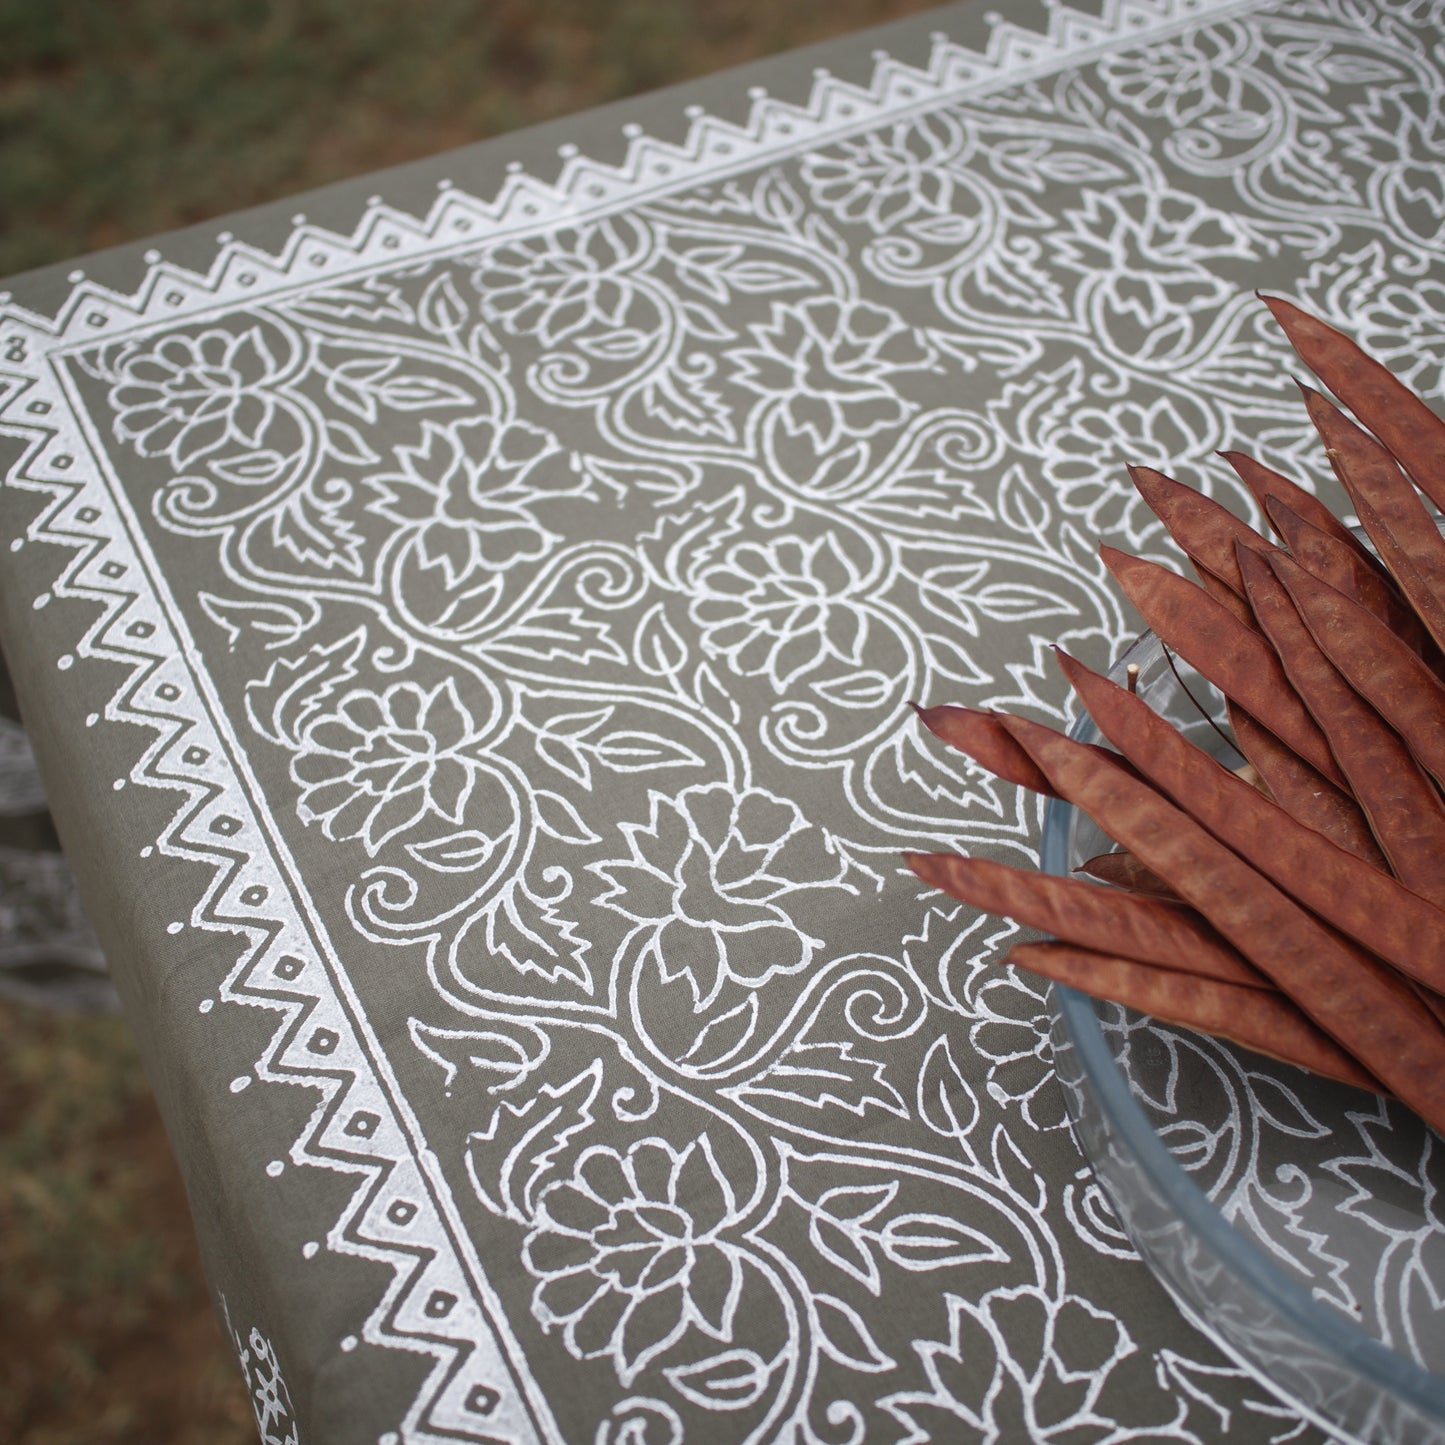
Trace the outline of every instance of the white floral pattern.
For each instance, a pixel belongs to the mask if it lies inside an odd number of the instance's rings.
[[[662,1139],[641,1140],[624,1155],[597,1146],[580,1157],[571,1179],[548,1186],[539,1199],[538,1226],[528,1237],[522,1259],[539,1281],[532,1306],[545,1327],[561,1326],[569,1349],[580,1358],[610,1356],[623,1383],[630,1384],[653,1357],[664,1355],[692,1329],[721,1345],[731,1342],[742,1281],[741,1253],[727,1241],[724,1227],[733,1221],[735,1200],[704,1135],[677,1153]]]
[[[700,1011],[714,1003],[727,980],[757,989],[776,975],[797,973],[812,963],[823,943],[796,928],[791,909],[799,889],[837,883],[838,864],[827,856],[816,830],[809,830],[795,803],[753,788],[738,795],[725,785],[709,784],[684,790],[675,799],[653,793],[648,823],[621,825],[631,857],[595,865],[595,870],[611,887],[598,901],[649,930],[648,950],[665,980],[686,975]]]
[[[753,542],[739,544],[699,578],[703,593],[691,603],[690,614],[701,625],[703,646],[743,675],[766,675],[779,693],[830,659],[855,668],[861,667],[868,634],[858,571],[841,550],[835,537],[825,536],[809,541],[791,537],[770,548]]]
[[[338,840],[359,838],[373,857],[388,841],[431,816],[459,824],[477,779],[479,740],[475,724],[450,679],[427,692],[412,682],[396,683],[381,694],[359,689],[344,696],[335,711],[310,721],[290,767],[300,788],[296,810],[304,823],[319,822],[326,837]]]
[[[117,430],[147,456],[170,455],[181,468],[228,442],[256,450],[272,422],[275,403],[271,385],[281,370],[258,326],[235,332],[211,328],[194,336],[174,335],[165,337],[151,349],[128,357],[119,369],[109,400],[115,409]]]
[[[774,303],[770,323],[752,327],[755,345],[730,352],[735,379],[745,387],[775,401],[789,431],[809,434],[819,450],[830,449],[842,436],[866,436],[886,426],[903,421],[911,410],[892,382],[896,375],[930,365],[933,354],[896,314],[869,302],[843,302],[827,298],[808,301],[801,306]]]
[[[1438,203],[1440,62],[1421,6],[1271,3],[1210,14],[1121,0],[1096,21],[1055,8],[1049,40],[1000,36],[986,61],[941,40],[927,71],[882,61],[871,89],[820,78],[811,110],[762,99],[745,132],[698,122],[686,151],[638,140],[623,171],[569,163],[554,191],[522,176],[492,208],[449,187],[424,223],[375,206],[351,243],[306,228],[271,277],[239,243],[217,265],[219,294],[159,267],[131,311],[84,287],[58,331],[7,320],[0,349],[30,388],[1,396],[6,426],[29,437],[81,404],[106,453],[93,476],[78,426],[17,474],[63,499],[34,530],[74,560],[52,595],[108,599],[106,618],[61,661],[131,660],[137,672],[94,716],[171,729],[120,781],[190,791],[155,852],[218,872],[188,924],[229,942],[186,951],[164,1001],[205,968],[233,970],[211,990],[284,1017],[255,1072],[220,1081],[249,1105],[279,1080],[325,1094],[304,1136],[290,1122],[264,1177],[292,1185],[289,1160],[363,1182],[340,1218],[330,1191],[308,1255],[255,1265],[292,1274],[318,1253],[356,1286],[327,1316],[362,1316],[341,1354],[391,1347],[436,1364],[392,1436],[558,1441],[1041,1440],[1057,1445],[1311,1436],[1163,1304],[1078,1174],[1031,984],[991,967],[1009,932],[924,896],[900,875],[898,849],[932,845],[1026,858],[1038,824],[1031,805],[918,736],[902,715],[907,698],[1064,713],[1049,641],[1101,657],[1129,630],[1093,552],[1096,534],[1138,550],[1160,541],[1121,464],[1167,464],[1246,511],[1251,502],[1208,453],[1245,445],[1292,471],[1308,448],[1253,286],[1292,291],[1387,353],[1413,350],[1417,385],[1439,389],[1445,271]],[[1317,1137],[1304,1100],[1172,1042],[1157,1107],[1185,1066],[1207,1068],[1219,1124],[1196,1153],[1200,1180],[1289,1242],[1320,1237],[1326,1200],[1304,1199],[1236,1138]],[[1354,1117],[1328,1138],[1352,1215],[1403,1263],[1382,1293],[1341,1271],[1337,1304],[1386,1308],[1439,1276],[1439,1229],[1400,1234],[1366,1200],[1387,1177],[1437,1221],[1439,1155],[1405,1149],[1390,1117]]]

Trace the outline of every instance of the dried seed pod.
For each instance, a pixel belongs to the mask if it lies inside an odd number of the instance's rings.
[[[1377,868],[1385,868],[1385,860],[1366,818],[1351,794],[1333,784],[1236,705],[1228,703],[1229,724],[1239,752],[1252,764],[1272,799],[1293,819]]]
[[[1445,422],[1385,367],[1338,330],[1281,298],[1261,296],[1299,356],[1347,408],[1388,448],[1416,484],[1439,507],[1445,510]]]
[[[952,705],[940,705],[927,708],[911,703],[920,720],[940,739],[980,764],[995,776],[1046,796],[1053,796],[1047,779],[1007,732],[994,713]]]
[[[1362,562],[1358,551],[1318,528],[1276,497],[1267,503],[1271,523],[1283,538],[1291,557],[1308,572],[1363,605],[1418,651],[1422,650],[1423,630],[1418,619],[1403,601],[1399,592],[1379,569]]]
[[[1272,498],[1289,506],[1303,518],[1354,551],[1363,564],[1383,575],[1381,564],[1341,521],[1315,496],[1282,474],[1242,452],[1230,451],[1219,454],[1243,480],[1268,520]]]
[[[1258,632],[1245,626],[1188,580],[1162,566],[1106,546],[1099,553],[1128,598],[1162,641],[1332,782],[1340,786],[1344,782],[1317,724],[1294,692],[1272,648]]]
[[[1411,648],[1364,607],[1296,567],[1280,576],[1319,647],[1357,692],[1363,695],[1405,741],[1419,762],[1445,786],[1445,685]]]
[[[1184,813],[1256,870],[1254,875],[1428,987],[1445,990],[1445,911],[1296,821],[1172,728],[1141,700],[1059,650],[1059,662],[1099,728],[1158,790],[1158,803]],[[1095,821],[1211,920],[1256,964],[1254,951],[1232,936],[1181,885],[1180,880],[1110,827],[1102,817]],[[1058,780],[1020,733],[1021,719],[1009,719],[1007,725],[1057,786]],[[1095,764],[1099,777],[1107,779],[1107,755]],[[1050,731],[1029,723],[1029,738]]]
[[[1325,444],[1333,469],[1349,495],[1381,559],[1418,617],[1439,646],[1445,646],[1445,545],[1435,520],[1387,450],[1318,392],[1302,386],[1310,416]]]
[[[1249,602],[1297,691],[1319,723],[1396,876],[1407,886],[1438,906],[1445,906],[1445,873],[1439,865],[1445,854],[1445,804],[1402,740],[1324,657],[1294,606],[1280,578],[1299,567],[1287,557],[1264,558],[1242,550],[1239,560]]]
[[[1063,943],[1040,942],[1016,946],[1005,961],[1081,991],[1125,1005],[1163,1020],[1224,1038],[1296,1066],[1379,1094],[1387,1090],[1285,995],[1181,974]]]
[[[1235,558],[1235,543],[1267,550],[1274,546],[1218,502],[1150,467],[1132,466],[1127,469],[1134,486],[1151,510],[1164,524],[1172,538],[1201,574],[1211,575],[1242,600],[1243,588]],[[1245,608],[1245,620],[1253,624]]]
[[[986,860],[954,854],[905,853],[905,861],[921,880],[980,910],[1010,918],[1071,943],[1185,973],[1196,974],[1247,988],[1274,987],[1193,911],[1178,903],[1169,903]]]
[[[1045,726],[1011,716],[1005,724],[1059,791],[1169,883],[1342,1047],[1431,1126],[1445,1131],[1445,1031],[1402,978],[1388,965],[1344,941],[1147,784],[1101,762],[1098,756]]]
[[[1123,890],[1142,895],[1177,902],[1179,897],[1155,874],[1126,851],[1118,850],[1097,855],[1080,864],[1074,871]]]

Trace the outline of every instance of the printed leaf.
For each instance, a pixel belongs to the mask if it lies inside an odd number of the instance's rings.
[[[444,1072],[444,1087],[450,1091],[462,1069],[474,1069],[482,1073],[497,1076],[492,1082],[514,1081],[529,1072],[544,1055],[546,1048],[544,1040],[536,1030],[524,1025],[509,1028],[456,1030],[431,1027],[412,1017],[408,1022],[408,1030],[413,1043],[422,1054],[440,1066]]]
[[[761,294],[807,287],[810,283],[810,277],[800,269],[776,261],[752,260],[738,263],[727,268],[722,274],[728,285],[740,291]]]
[[[537,789],[532,794],[539,827],[551,837],[561,842],[580,846],[600,842],[600,837],[582,819],[573,805],[562,795],[543,789]]]
[[[457,290],[451,272],[444,272],[429,283],[418,306],[418,321],[423,328],[437,336],[455,337],[468,319],[468,309]]]
[[[417,376],[392,377],[378,388],[378,395],[385,404],[395,409],[411,411],[449,405],[468,405],[474,400],[465,390],[451,383],[433,377]]]
[[[703,761],[693,750],[671,738],[635,731],[621,730],[606,734],[591,747],[597,758],[618,772],[639,772],[668,767],[703,767]]]
[[[924,1272],[943,1267],[982,1263],[1002,1264],[1008,1260],[1007,1251],[985,1231],[974,1229],[959,1219],[933,1214],[913,1213],[898,1216],[888,1221],[880,1235],[880,1244],[887,1258],[896,1265],[912,1271]]]
[[[207,458],[206,467],[225,480],[238,485],[252,486],[270,483],[280,476],[289,459],[273,449],[268,448],[221,458]]]
[[[919,1116],[930,1129],[944,1137],[963,1141],[979,1117],[977,1100],[953,1057],[946,1035],[940,1035],[926,1054],[918,1085],[917,1104]]]
[[[307,620],[295,607],[279,602],[227,599],[202,591],[197,594],[197,600],[208,617],[226,632],[229,647],[233,650],[244,629],[268,635],[272,640],[268,645],[273,647],[297,639],[314,618]]]
[[[767,1388],[772,1373],[761,1357],[752,1350],[733,1349],[691,1364],[669,1367],[663,1372],[679,1393],[696,1405],[711,1410],[738,1410],[754,1405]]]
[[[867,709],[879,706],[895,696],[896,680],[871,668],[813,684],[814,691],[831,703],[839,707]]]
[[[871,1244],[866,1234],[858,1228],[848,1228],[832,1217],[815,1211],[811,1214],[809,1222],[809,1240],[822,1257],[855,1279],[876,1295],[880,1290],[881,1276]]]
[[[844,1301],[830,1294],[821,1293],[814,1296],[820,1344],[825,1354],[843,1366],[867,1373],[876,1373],[896,1367],[896,1361],[879,1348],[865,1322],[856,1310]]]
[[[884,1076],[883,1063],[854,1055],[852,1043],[802,1041],[792,1044],[779,1060],[738,1091],[748,1097],[763,1096],[812,1109],[841,1108],[861,1117],[874,1108],[905,1118],[908,1112],[900,1096]]]
[[[406,844],[406,852],[418,862],[435,871],[450,873],[470,873],[484,866],[495,849],[495,841],[477,830],[459,830],[442,838],[424,842]]]
[[[657,603],[647,614],[639,625],[635,647],[637,661],[642,670],[654,676],[661,677],[675,675],[687,661],[688,647],[667,616],[662,603]]]

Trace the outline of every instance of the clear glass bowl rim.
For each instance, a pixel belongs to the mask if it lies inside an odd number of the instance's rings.
[[[1428,1415],[1445,1425],[1445,1379],[1403,1357],[1328,1306],[1317,1301],[1229,1223],[1174,1160],[1138,1105],[1108,1048],[1091,997],[1064,985],[1052,984],[1055,1003],[1076,1050],[1080,1068],[1095,1093],[1098,1105],[1162,1196],[1231,1271],[1272,1304],[1304,1336],[1360,1374]],[[1053,797],[1046,802],[1040,862],[1045,872],[1066,876],[1071,872],[1068,855],[1069,821],[1076,810],[1073,805]],[[1074,723],[1069,735],[1082,742],[1100,742],[1100,734],[1086,714]]]

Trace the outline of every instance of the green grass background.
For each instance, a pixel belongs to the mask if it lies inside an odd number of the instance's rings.
[[[0,276],[285,195],[926,8],[926,0],[0,0],[0,155],[3,159],[3,232],[0,236]]]
[[[929,0],[0,0],[0,277],[172,228],[927,8]],[[257,1438],[234,1360],[222,1340],[199,1269],[178,1178],[124,1022],[113,1018],[66,1018],[0,1004],[0,1441],[20,1445],[229,1445]]]

